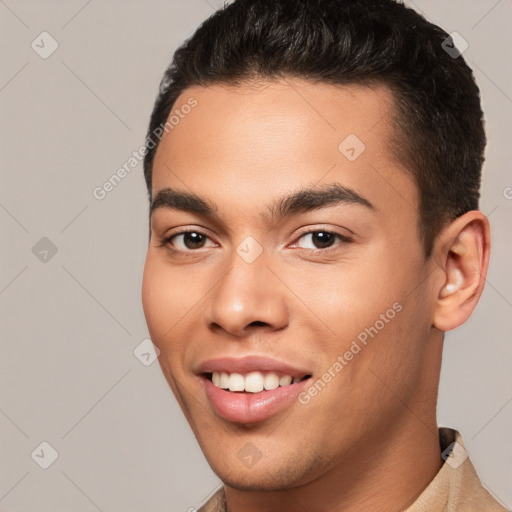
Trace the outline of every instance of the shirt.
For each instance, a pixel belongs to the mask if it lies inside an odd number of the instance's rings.
[[[437,474],[412,505],[403,512],[507,512],[507,510],[496,501],[482,485],[474,467],[466,453],[463,441],[459,432],[453,429],[442,427],[438,429],[442,456],[445,461]],[[200,508],[197,512],[228,512],[223,486]]]

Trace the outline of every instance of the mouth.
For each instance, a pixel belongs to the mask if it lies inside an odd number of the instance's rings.
[[[248,355],[239,358],[229,356],[206,360],[192,370],[199,380],[213,413],[221,418],[230,422],[246,424],[261,422],[291,407],[303,407],[297,398],[313,377],[312,362],[305,365],[296,366],[284,361],[257,355]]]
[[[299,408],[305,407],[299,402],[298,397],[312,379],[312,374],[297,375],[279,374],[272,372],[265,372],[253,371],[246,374],[222,372],[207,372],[199,375],[203,390],[214,414],[231,423],[250,424],[261,423],[279,413],[294,407]]]

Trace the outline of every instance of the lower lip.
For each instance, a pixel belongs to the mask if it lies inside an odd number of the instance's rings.
[[[293,384],[287,386],[279,387],[273,390],[264,390],[258,393],[254,393],[242,392],[244,393],[233,392],[217,387],[207,377],[202,377],[206,394],[213,408],[217,414],[228,421],[240,423],[253,423],[262,421],[276,414],[296,399],[306,383],[309,379]]]

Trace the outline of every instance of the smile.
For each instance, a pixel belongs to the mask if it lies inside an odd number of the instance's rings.
[[[208,377],[216,387],[234,392],[239,392],[258,393],[264,390],[273,390],[279,387],[285,387],[310,377],[308,374],[302,377],[293,377],[290,375],[279,375],[274,372],[253,371],[244,375],[239,373],[215,372],[208,374]]]
[[[205,361],[197,366],[194,372],[199,378],[208,402],[214,413],[227,421],[239,423],[250,423],[261,422],[298,402],[297,397],[313,374],[307,367],[293,366],[277,360],[259,356],[247,356],[242,358],[222,357]]]

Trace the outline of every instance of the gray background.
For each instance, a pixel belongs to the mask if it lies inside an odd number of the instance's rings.
[[[219,482],[206,463],[156,363],[145,367],[132,352],[148,335],[141,304],[141,280],[147,242],[147,202],[141,163],[101,202],[92,195],[142,144],[160,78],[175,48],[222,2],[213,0],[159,1],[0,1],[2,60],[0,69],[1,151],[0,223],[1,227],[0,302],[1,309],[0,418],[1,437],[0,510],[12,512],[184,511],[201,503]],[[474,70],[482,92],[489,140],[482,193],[482,210],[491,217],[494,243],[487,288],[475,313],[465,326],[447,335],[438,406],[439,424],[459,428],[482,481],[500,501],[512,507],[512,347],[512,274],[510,270],[512,211],[512,178],[509,167],[512,135],[512,30],[512,4],[510,0],[449,1],[416,0],[413,5],[449,32],[458,31],[470,44],[464,55]],[[58,451],[58,459],[45,471],[30,455],[45,440]],[[38,37],[47,30],[60,46],[45,60],[30,47],[33,40],[48,51],[51,43]],[[41,262],[46,241],[39,242],[45,236],[58,248]]]

